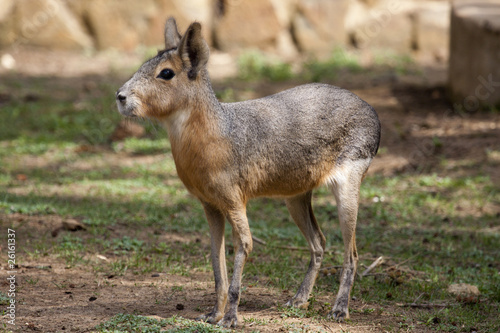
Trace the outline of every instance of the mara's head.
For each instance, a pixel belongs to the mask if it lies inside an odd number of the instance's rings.
[[[145,62],[133,76],[116,93],[116,100],[119,111],[123,116],[163,119],[179,109],[186,108],[203,85],[206,85],[206,66],[209,56],[209,48],[201,34],[201,25],[196,22],[191,24],[183,36],[179,35],[175,19],[169,18],[166,23],[164,35],[165,41],[165,49],[158,52],[156,56]]]

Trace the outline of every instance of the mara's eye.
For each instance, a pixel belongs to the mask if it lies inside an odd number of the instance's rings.
[[[165,79],[163,80],[168,80],[172,79],[175,75],[175,72],[174,74],[173,70],[166,68],[161,71],[157,77],[158,78]]]

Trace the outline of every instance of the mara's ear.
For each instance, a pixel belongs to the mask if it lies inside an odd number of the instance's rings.
[[[164,32],[165,46],[165,50],[167,50],[177,48],[181,39],[181,36],[178,31],[176,22],[174,18],[170,16],[166,22]]]
[[[178,52],[185,66],[189,69],[188,74],[188,79],[195,79],[200,70],[204,68],[209,58],[209,48],[201,33],[201,25],[197,21],[191,24],[182,38],[178,48]]]

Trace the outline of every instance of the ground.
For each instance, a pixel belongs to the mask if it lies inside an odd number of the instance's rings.
[[[2,254],[0,292],[3,315],[0,331],[78,332],[151,331],[207,332],[223,330],[191,320],[210,310],[215,298],[209,254],[209,235],[201,206],[183,187],[176,175],[166,134],[156,124],[145,123],[146,135],[113,142],[111,134],[121,119],[114,105],[114,92],[137,67],[134,56],[114,62],[115,55],[86,56],[39,52],[18,55],[26,65],[16,71],[1,73],[0,92],[0,225],[3,235],[15,230],[16,326],[9,325],[5,309],[9,303],[8,258]],[[266,244],[257,243],[245,269],[240,309],[242,326],[236,331],[253,332],[308,332],[463,331],[498,332],[500,304],[500,112],[494,109],[464,112],[446,102],[445,69],[398,61],[365,67],[344,64],[313,78],[352,90],[377,110],[383,127],[381,146],[362,188],[357,237],[360,263],[350,305],[351,319],[341,325],[325,318],[338,289],[338,273],[343,257],[334,199],[324,187],[315,192],[314,208],[327,239],[327,255],[307,309],[290,309],[282,307],[300,284],[309,260],[305,241],[289,218],[282,202],[263,198],[250,203],[248,211],[252,233]],[[229,101],[260,97],[312,80],[307,73],[293,75],[284,80],[263,76],[248,78],[219,78],[213,82],[218,98]],[[456,297],[445,291],[451,283],[466,283],[480,287],[480,297]],[[381,255],[384,262],[362,278],[361,273]],[[2,236],[0,249],[7,254],[7,236]],[[232,260],[232,243],[228,236],[228,261]],[[324,68],[325,64],[317,63],[305,68]],[[63,70],[51,64],[66,63]]]

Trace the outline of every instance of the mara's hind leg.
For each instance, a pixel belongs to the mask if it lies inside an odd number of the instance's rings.
[[[312,192],[308,192],[295,197],[286,199],[286,205],[293,219],[308,242],[311,253],[311,260],[305,277],[296,294],[286,305],[291,306],[299,307],[307,304],[308,299],[313,287],[319,271],[323,257],[325,246],[325,238],[322,233],[314,216],[312,209],[311,202]]]
[[[358,160],[356,161],[346,161],[339,169],[332,181],[333,192],[336,199],[340,224],[344,245],[344,260],[339,289],[333,308],[329,316],[338,321],[342,321],[349,318],[349,306],[350,294],[353,284],[356,272],[358,257],[355,241],[355,232],[359,201],[359,193],[361,181],[369,165],[370,160]]]

